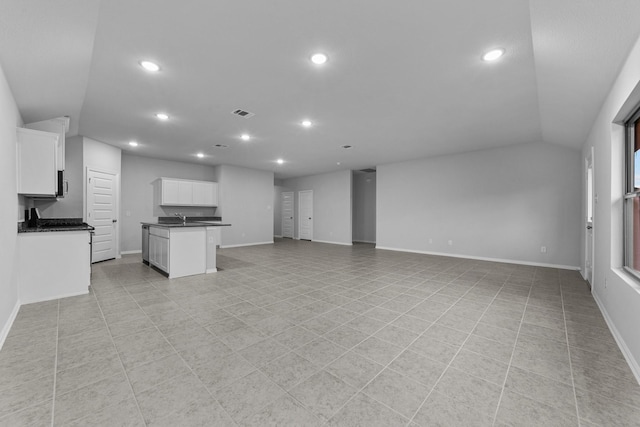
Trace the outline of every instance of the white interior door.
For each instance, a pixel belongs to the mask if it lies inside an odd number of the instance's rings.
[[[89,169],[87,171],[87,223],[95,228],[95,231],[92,244],[92,262],[97,262],[115,258],[116,256],[116,229],[117,225],[116,194],[116,175],[110,173]]]
[[[594,242],[594,232],[593,228],[594,222],[594,203],[595,199],[594,180],[594,152],[593,147],[585,159],[586,173],[586,194],[585,198],[586,204],[585,210],[586,214],[585,245],[585,278],[589,283],[592,288],[593,282],[593,272]]]
[[[304,240],[313,240],[313,190],[307,190],[305,191],[299,191],[299,239]]]
[[[287,238],[294,238],[294,192],[281,192],[282,202],[282,237]]]

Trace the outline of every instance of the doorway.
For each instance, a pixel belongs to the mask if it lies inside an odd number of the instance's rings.
[[[117,174],[93,169],[87,169],[87,223],[95,228],[92,244],[92,263],[115,258],[117,254],[116,245],[117,216],[117,185]]]
[[[585,230],[585,259],[584,263],[585,267],[585,272],[584,277],[592,288],[594,274],[593,271],[594,244],[595,244],[593,227],[594,223],[594,201],[595,197],[594,184],[594,150],[592,146],[590,151],[585,159],[585,181],[586,191],[585,200],[586,204],[585,209],[586,216],[585,221],[586,225]]]
[[[313,240],[313,190],[298,191],[298,200],[299,204],[298,209],[299,215],[299,219],[298,223],[299,231],[298,235],[300,240]]]
[[[282,237],[294,239],[294,192],[281,192],[282,220]]]

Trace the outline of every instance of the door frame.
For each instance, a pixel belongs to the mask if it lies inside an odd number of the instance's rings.
[[[301,221],[302,216],[301,201],[302,198],[300,197],[302,193],[310,193],[311,195],[311,203],[312,213],[313,211],[313,190],[301,190],[303,191],[298,191],[298,240],[302,240],[301,238],[300,227],[302,220]],[[313,217],[312,215],[311,224],[311,236],[310,241],[313,241],[314,228],[313,225]]]
[[[285,239],[284,232],[284,194],[291,194],[291,198],[292,204],[291,208],[292,210],[292,215],[291,220],[293,221],[292,228],[292,233],[291,237],[286,237],[288,238],[295,239],[295,191],[283,191],[280,198],[281,218],[280,217],[281,223],[281,237]]]
[[[588,283],[591,289],[593,289],[593,279],[595,276],[595,265],[594,261],[595,255],[595,207],[597,198],[595,188],[595,172],[594,147],[591,147],[584,160],[585,167],[584,178],[585,189],[584,220],[584,239],[585,243],[584,254],[584,278]],[[589,218],[589,210],[591,210],[591,218]],[[589,176],[589,170],[591,170],[591,174]]]
[[[118,171],[89,166],[84,169],[83,178],[83,221],[87,223],[88,213],[88,196],[89,188],[88,181],[90,172],[95,172],[113,175],[115,180],[114,197],[114,208],[116,220],[114,234],[116,253],[115,259],[121,259],[120,244],[120,213],[119,209],[120,201],[120,174]]]

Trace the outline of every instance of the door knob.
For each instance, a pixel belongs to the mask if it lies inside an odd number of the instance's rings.
[[[591,230],[593,227],[590,225],[588,225],[587,228],[587,230]]]

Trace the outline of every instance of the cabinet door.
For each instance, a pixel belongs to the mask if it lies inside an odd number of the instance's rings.
[[[218,201],[218,183],[214,182],[212,182],[211,185],[211,195],[212,193],[211,205],[217,207],[219,202]]]
[[[207,182],[199,182],[195,181],[197,182],[193,182],[193,204],[199,206],[215,206],[214,200],[214,196],[213,183]]]
[[[162,179],[161,183],[162,205],[179,205],[179,181],[169,180]]]
[[[178,203],[184,206],[193,204],[193,183],[189,181],[178,181]]]
[[[18,194],[56,196],[57,181],[56,155],[58,136],[52,133],[20,128],[17,128]]]
[[[157,266],[157,241],[158,237],[154,235],[149,235],[149,240],[148,238],[149,246],[149,263],[152,265]]]
[[[65,136],[69,129],[69,125],[70,119],[67,117],[60,117],[53,119],[31,123],[25,125],[27,128],[32,129],[55,133],[59,135],[57,149],[57,170],[65,170]]]
[[[169,274],[169,238],[164,238],[158,237],[158,267]]]

